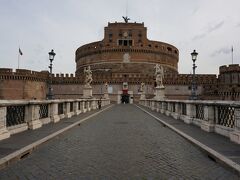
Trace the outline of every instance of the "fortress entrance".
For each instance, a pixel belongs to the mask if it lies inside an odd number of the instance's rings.
[[[126,103],[130,103],[129,102],[130,95],[128,94],[122,94],[121,97],[121,103],[128,104]]]

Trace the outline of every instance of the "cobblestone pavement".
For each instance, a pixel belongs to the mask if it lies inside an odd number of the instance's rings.
[[[236,175],[210,159],[197,148],[181,137],[169,129],[163,126],[148,115],[133,105],[117,105],[112,108],[88,120],[81,125],[72,129],[44,144],[27,157],[16,163],[0,171],[0,179],[225,179],[239,179]]]

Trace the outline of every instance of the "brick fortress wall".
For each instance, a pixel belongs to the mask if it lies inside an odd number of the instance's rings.
[[[0,99],[45,99],[47,91],[48,72],[39,72],[27,70],[18,69],[14,73],[12,69],[2,68],[0,71]],[[113,92],[110,96],[115,101],[118,90],[122,88],[122,83],[127,80],[129,84],[129,90],[133,91],[136,98],[138,98],[141,81],[146,83],[146,87],[145,91],[149,98],[152,96],[154,92],[155,80],[153,75],[143,74],[128,73],[124,75],[120,73],[105,72],[101,73],[97,72],[93,72],[93,93],[96,97],[100,97],[104,92],[104,83],[107,82],[113,87]],[[53,91],[55,95],[55,98],[82,98],[83,80],[84,82],[83,76],[74,76],[74,74],[54,74],[53,77]],[[164,83],[166,87],[166,95],[171,99],[188,99],[191,92],[191,84],[192,76],[188,74],[174,74],[165,76]],[[196,79],[198,86],[198,94],[203,94],[205,91],[204,87],[216,86],[218,82],[216,76],[217,75],[207,75],[196,75]]]
[[[48,74],[48,72],[38,72],[29,70],[21,69],[17,69],[15,73],[13,70],[14,69],[2,68],[0,70],[0,99],[45,99],[46,95],[47,85],[46,85]]]

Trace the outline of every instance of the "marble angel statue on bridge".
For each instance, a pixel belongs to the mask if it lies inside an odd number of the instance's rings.
[[[89,87],[90,89],[91,85],[93,79],[92,78],[92,72],[90,68],[90,66],[84,68],[85,80],[85,87]]]
[[[164,71],[163,67],[161,65],[157,64],[156,64],[154,68],[155,70],[156,83],[157,87],[165,87],[163,85]]]

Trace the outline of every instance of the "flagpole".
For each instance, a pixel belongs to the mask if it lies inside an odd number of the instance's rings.
[[[19,70],[19,65],[20,57],[20,53],[18,51],[18,68]]]
[[[232,47],[232,65],[233,63],[233,45]]]

